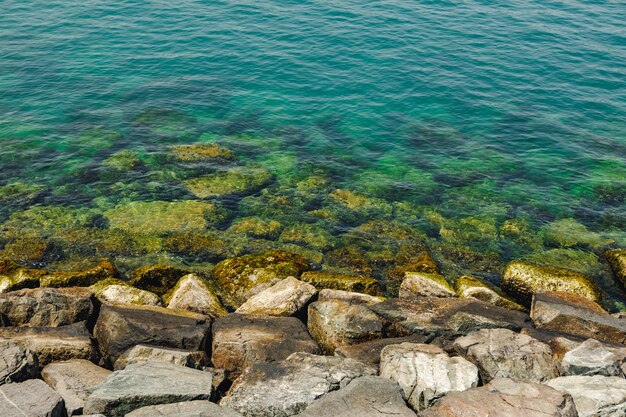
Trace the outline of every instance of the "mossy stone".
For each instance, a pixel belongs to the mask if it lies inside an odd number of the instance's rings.
[[[371,276],[373,273],[373,269],[364,251],[354,246],[346,246],[326,252],[324,255],[324,263],[334,268],[347,271],[349,274],[358,275]]]
[[[126,172],[136,170],[140,168],[143,164],[137,153],[129,149],[121,150],[116,152],[103,161],[103,166],[107,169],[118,172]]]
[[[109,222],[110,228],[123,230],[135,233],[151,233],[176,232],[194,230],[205,230],[208,226],[220,223],[225,220],[226,214],[224,210],[213,202],[190,200],[172,202],[162,201],[154,201],[150,202],[138,201],[121,204],[110,210],[106,211],[104,215]]]
[[[384,200],[367,196],[345,189],[337,189],[329,194],[330,201],[334,201],[341,208],[352,214],[346,220],[362,223],[362,219],[379,218],[388,218],[392,216],[393,212],[393,206]]]
[[[256,216],[252,216],[243,218],[236,221],[230,226],[229,231],[236,233],[241,233],[251,237],[263,239],[274,240],[278,238],[283,227],[280,222],[273,220],[266,220]]]
[[[327,250],[335,246],[336,242],[334,237],[330,233],[320,226],[312,224],[301,223],[297,223],[285,229],[280,236],[280,242],[291,243],[307,246],[319,250]]]
[[[506,219],[499,228],[499,234],[501,238],[509,239],[517,244],[522,245],[531,249],[536,250],[543,247],[543,238],[537,233],[532,233],[528,220],[523,218]]]
[[[0,254],[8,259],[9,259],[28,264],[34,264],[43,262],[53,255],[55,247],[48,241],[39,237],[30,237],[26,236],[7,243],[4,249]]]
[[[314,286],[319,290],[324,289],[330,289],[339,290],[362,293],[375,296],[382,296],[382,291],[379,282],[370,277],[355,276],[322,271],[308,271],[303,273],[300,279]]]
[[[46,189],[46,187],[42,185],[29,183],[21,181],[15,181],[0,187],[0,204],[14,206],[19,206],[31,203],[41,196]]]
[[[605,271],[605,267],[601,264],[598,256],[591,252],[575,249],[571,249],[557,248],[536,252],[523,256],[520,260],[542,265],[564,268],[575,271],[587,276],[597,276],[602,275]]]
[[[103,127],[96,127],[85,130],[77,137],[68,139],[71,149],[71,151],[87,157],[93,157],[115,145],[122,137],[119,133]]]
[[[609,263],[613,271],[615,277],[626,291],[626,249],[622,249],[618,249],[610,250],[605,253],[605,256]]]
[[[26,210],[13,213],[7,221],[2,226],[6,237],[18,237],[40,235],[38,236],[54,235],[62,231],[85,227],[90,227],[95,225],[101,217],[98,212],[88,209],[64,207],[62,206],[36,206]]]
[[[45,276],[47,272],[41,269],[33,269],[25,268],[12,260],[2,259],[0,262],[0,293],[26,288],[34,288],[39,287],[41,278]]]
[[[92,285],[97,282],[108,278],[112,278],[117,275],[117,271],[113,264],[107,260],[102,260],[97,266],[83,271],[61,272],[50,272],[40,278],[40,283],[41,287],[63,287],[82,286],[84,287]]]
[[[593,249],[597,249],[605,247],[614,242],[610,239],[607,239],[595,232],[590,231],[588,228],[573,218],[568,218],[555,221],[547,225],[541,230],[545,241],[548,245],[565,248],[580,245],[587,246]]]
[[[189,259],[208,260],[212,261],[224,259],[231,254],[230,243],[215,232],[191,232],[172,233],[163,239],[163,248],[170,253]]]
[[[230,161],[235,159],[234,153],[229,149],[214,143],[196,143],[194,144],[174,146],[170,148],[170,152],[173,156],[175,160],[183,162],[199,162],[215,160],[225,160]]]
[[[165,294],[174,287],[178,281],[182,276],[187,275],[189,271],[162,264],[157,265],[151,265],[139,267],[133,271],[129,284],[141,289],[149,291],[161,296]]]
[[[109,278],[93,284],[90,288],[94,291],[95,297],[102,302],[121,304],[142,305],[161,305],[160,297],[154,293],[136,288],[121,280],[114,278]],[[115,295],[109,294],[111,289],[115,289]]]
[[[232,169],[184,181],[184,186],[193,194],[197,197],[204,199],[212,197],[223,197],[236,194],[247,194],[259,189],[268,184],[273,178],[272,174],[267,170],[260,168],[238,167]]]
[[[398,296],[400,286],[407,272],[415,272],[429,274],[439,274],[439,266],[428,250],[423,250],[415,253],[412,257],[403,259],[404,262],[397,263],[385,270],[384,274],[387,294],[391,296]]]
[[[472,297],[486,302],[490,304],[509,309],[523,311],[527,311],[527,309],[512,300],[505,295],[503,291],[493,284],[470,275],[463,275],[456,280],[455,287],[456,293],[463,298],[467,298]]]
[[[594,283],[586,276],[577,272],[566,269],[552,267],[539,265],[526,262],[514,261],[507,265],[502,278],[501,287],[505,292],[521,302],[525,306],[530,306],[533,294],[540,292],[553,291],[566,292],[576,294],[595,302],[599,302],[601,297],[600,291]]]

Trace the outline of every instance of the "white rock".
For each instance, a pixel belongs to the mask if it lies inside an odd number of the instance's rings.
[[[136,288],[129,285],[115,284],[111,284],[97,292],[97,298],[102,302],[114,304],[123,304],[142,305],[159,306],[162,304],[160,298],[154,293]]]
[[[453,289],[443,276],[438,274],[434,274],[411,272],[406,272],[405,277],[400,287],[399,294],[401,298],[420,296],[443,297],[441,298],[453,297],[457,296]]]
[[[567,352],[564,356],[561,363],[562,375],[584,375],[623,376],[622,366],[626,363],[626,347],[623,348],[610,346],[593,339],[588,339],[577,347]]]
[[[253,296],[237,309],[236,313],[245,314],[267,315],[276,316],[291,316],[303,308],[311,298],[315,295],[317,291],[315,287],[307,283],[301,281],[293,277],[289,277],[280,281],[276,284]]]
[[[556,378],[546,382],[548,386],[571,395],[577,408],[579,417],[621,417],[626,416],[626,378],[597,376],[568,376]]]
[[[199,277],[193,274],[189,274],[180,278],[170,299],[167,307],[173,309],[186,310],[202,314],[207,315],[213,318],[220,317],[228,314],[217,297],[206,285]]]

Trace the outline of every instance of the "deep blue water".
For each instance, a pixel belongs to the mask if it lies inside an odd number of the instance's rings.
[[[496,253],[502,261],[558,248],[600,254],[602,247],[582,242],[529,245],[508,242],[502,227],[506,220],[523,219],[530,235],[541,235],[547,224],[562,219],[573,219],[613,246],[626,246],[626,3],[619,1],[410,1],[406,0],[360,1],[190,1],[2,0],[0,10],[0,185],[38,186],[36,195],[4,197],[0,220],[4,221],[35,205],[86,208],[100,213],[127,201],[183,200],[194,199],[180,181],[215,170],[214,166],[183,168],[166,163],[169,145],[212,141],[234,149],[241,163],[265,166],[277,174],[264,193],[290,194],[296,181],[313,174],[328,178],[331,189],[339,187],[391,202],[411,203],[402,212],[397,204],[390,218],[417,227],[434,242]],[[250,209],[254,195],[222,198],[230,216],[222,230],[241,217],[255,215],[289,224],[303,222],[328,230],[341,246],[342,235],[360,223],[353,220],[320,221],[306,213],[329,205],[326,194],[320,193],[314,202],[290,212]],[[115,181],[102,175],[102,162],[122,149],[134,150],[145,166],[142,171]],[[431,218],[434,211],[448,219],[447,230],[477,219],[496,230],[494,239],[461,236],[450,239]],[[108,228],[106,221],[88,227]],[[54,227],[44,237],[55,237]]]

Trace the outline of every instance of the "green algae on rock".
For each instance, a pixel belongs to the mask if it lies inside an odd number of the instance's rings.
[[[34,236],[32,237],[26,236],[14,240],[6,244],[4,250],[0,251],[0,256],[20,262],[28,264],[35,264],[43,262],[54,256],[55,258],[56,247],[47,240]]]
[[[348,220],[355,221],[361,224],[363,219],[380,218],[389,218],[393,213],[393,206],[385,200],[371,197],[345,189],[336,189],[329,194],[330,199],[338,204],[342,208],[349,212],[343,216]]]
[[[78,136],[68,140],[72,152],[89,157],[93,157],[115,145],[122,137],[118,132],[102,127],[95,127],[84,131]]]
[[[134,270],[129,283],[138,288],[149,291],[161,296],[165,294],[175,286],[178,281],[182,276],[186,275],[190,272],[188,271],[167,265],[159,264],[140,267]]]
[[[104,215],[109,222],[110,228],[123,230],[136,233],[176,232],[194,230],[203,230],[212,225],[223,222],[227,216],[222,208],[211,202],[192,200],[171,202],[165,201],[137,201],[121,204],[110,210],[106,211]]]
[[[235,155],[231,150],[227,148],[214,143],[207,143],[201,142],[199,143],[184,145],[178,145],[170,148],[170,152],[176,160],[183,162],[199,162],[215,160],[235,160]]]
[[[277,239],[283,227],[280,222],[273,220],[266,220],[256,216],[251,216],[242,218],[236,221],[230,226],[229,231],[236,233],[243,233],[251,237],[272,240]]]
[[[604,264],[602,265],[598,256],[592,252],[589,252],[577,249],[556,248],[532,253],[523,256],[520,260],[542,265],[557,267],[561,267],[578,272],[584,275],[594,277],[601,275],[606,272]]]
[[[486,302],[493,305],[514,310],[524,311],[528,310],[509,298],[496,286],[486,281],[470,275],[463,275],[456,280],[455,289],[458,295],[463,298],[472,297]]]
[[[2,229],[5,233],[5,237],[21,237],[26,235],[31,236],[35,235],[44,236],[54,235],[62,231],[79,228],[93,226],[97,221],[100,216],[96,211],[90,209],[65,207],[61,206],[35,206],[26,210],[13,213],[7,221],[2,225]]]
[[[134,287],[123,281],[115,278],[109,278],[93,284],[90,288],[94,291],[95,297],[101,302],[105,303],[118,304],[144,305],[161,306],[161,300],[159,296],[151,292]]]
[[[502,278],[501,286],[504,291],[518,300],[525,306],[530,306],[534,294],[540,292],[555,291],[572,293],[586,298],[595,302],[599,302],[601,295],[599,290],[595,284],[587,277],[577,272],[566,269],[552,267],[517,261],[513,261],[507,265]]]
[[[285,229],[280,236],[279,240],[282,242],[291,243],[308,246],[315,249],[323,250],[327,250],[335,246],[335,238],[330,233],[320,226],[312,224],[301,223],[297,223]]]
[[[48,273],[45,270],[39,269],[33,269],[25,268],[13,261],[6,259],[0,260],[0,293],[26,288],[34,288],[39,287],[39,280]]]
[[[121,173],[136,170],[143,166],[143,162],[139,157],[136,152],[128,149],[124,149],[116,152],[103,161],[103,165],[105,168],[115,172],[119,172]]]
[[[544,227],[542,231],[545,242],[550,246],[563,247],[565,248],[580,245],[588,246],[593,249],[600,249],[613,243],[612,239],[607,239],[595,232],[591,231],[584,225],[572,218],[567,218],[552,222]]]
[[[214,197],[223,197],[235,194],[248,194],[266,185],[272,180],[273,176],[270,172],[261,168],[237,167],[232,169],[211,174],[205,176],[184,181],[184,186],[193,194],[197,197],[203,199]]]
[[[232,259],[227,259],[216,265],[213,274],[219,287],[225,291],[226,301],[233,307],[238,307],[245,302],[249,291],[257,285],[267,283],[277,278],[282,279],[292,276],[297,277],[310,268],[309,264],[304,257],[285,251],[276,250],[247,255]]]
[[[109,278],[113,278],[117,276],[117,271],[114,265],[109,260],[102,260],[99,264],[89,269],[81,271],[61,272],[50,272],[40,278],[40,287],[61,287],[84,286],[89,286],[99,281]]]
[[[613,249],[615,250],[610,250],[605,253],[605,256],[611,266],[611,267],[616,278],[626,291],[626,249]]]
[[[224,259],[232,255],[233,251],[231,247],[231,242],[225,240],[223,235],[213,231],[199,232],[201,231],[186,231],[178,233],[172,233],[163,239],[163,249],[170,253],[186,259],[201,260],[205,261],[208,260],[212,261]]]
[[[46,190],[45,186],[37,184],[32,184],[22,181],[15,181],[0,187],[0,205],[20,206],[32,203],[34,201]]]
[[[401,298],[425,296],[442,297],[457,297],[456,293],[445,277],[439,274],[435,273],[406,272],[405,277],[402,282],[399,291],[399,297]]]
[[[319,290],[324,289],[330,289],[339,290],[362,293],[375,296],[382,296],[382,291],[379,282],[370,277],[366,277],[342,274],[323,271],[308,271],[303,273],[300,279],[314,286]]]

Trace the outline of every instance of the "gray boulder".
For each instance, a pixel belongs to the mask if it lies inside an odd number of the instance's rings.
[[[83,321],[88,321],[93,311],[92,297],[93,293],[89,288],[77,287],[70,288],[44,288],[26,289],[0,294],[0,322],[4,326],[47,326],[54,327],[67,325]]]
[[[203,280],[195,274],[189,274],[180,278],[173,290],[171,296],[167,299],[168,303],[167,307],[171,309],[185,310],[209,316],[213,318],[224,316],[228,313],[222,305],[218,297],[211,291]]]
[[[557,377],[558,372],[552,358],[552,353],[549,346],[527,335],[518,334],[507,329],[484,329],[460,338],[453,343],[457,353],[478,366],[482,382],[486,384],[496,378],[509,378],[516,381],[531,382],[539,382]]]
[[[306,353],[295,353],[282,362],[256,364],[246,369],[242,375],[236,380],[228,395],[221,400],[221,405],[235,409],[247,417],[285,417],[295,415],[304,411],[311,403],[329,392],[337,390],[346,386],[354,379],[363,376],[376,375],[376,369],[362,363],[349,359],[313,355]]]
[[[584,375],[623,376],[622,366],[626,364],[626,347],[618,347],[605,344],[593,339],[589,339],[584,342],[573,349],[565,353],[561,362],[562,375]]]
[[[391,416],[398,417],[416,417],[415,413],[406,405],[402,390],[396,382],[383,378],[372,376],[364,376],[352,380],[345,388],[328,393],[312,403],[303,413],[296,415],[300,417],[387,417]]]
[[[240,314],[249,314],[279,316],[290,316],[295,314],[302,309],[317,292],[316,288],[312,285],[301,281],[293,277],[289,277],[280,281],[274,285],[258,293],[250,298],[235,311]]]
[[[494,380],[486,386],[475,388],[462,392],[450,393],[425,412],[421,413],[419,417],[470,417],[479,416],[502,417],[579,417],[571,395],[556,390],[546,385],[534,383],[515,382],[509,379],[500,378]]]
[[[126,417],[212,417],[243,417],[235,411],[207,401],[188,401],[168,404],[143,407],[132,412],[126,415]]]
[[[361,304],[372,305],[381,302],[385,300],[385,298],[380,296],[372,296],[372,295],[355,292],[331,289],[322,289],[318,295],[318,301],[340,300],[349,302],[352,304]]]
[[[280,361],[285,359],[295,352],[319,353],[319,347],[311,337],[303,323],[295,317],[272,317],[252,316],[237,314],[232,314],[215,320],[212,331],[212,362],[215,367],[226,369],[234,380],[245,368],[257,363]]]
[[[205,340],[210,330],[211,322],[210,317],[194,313],[151,306],[132,306],[110,305],[104,304],[101,308],[100,314],[94,329],[94,335],[97,339],[102,356],[112,364],[128,349],[136,345],[141,344],[191,350],[205,350]]]
[[[626,379],[615,377],[591,376],[566,376],[551,380],[546,382],[547,385],[559,391],[567,393],[572,396],[578,412],[578,417],[622,417],[626,415]]]
[[[72,360],[63,362],[55,362],[48,365],[43,369],[41,373],[43,380],[63,398],[67,412],[69,416],[82,413],[84,402],[89,394],[88,389],[93,387],[107,378],[112,373],[109,370],[99,367],[91,362],[84,360]]]
[[[31,351],[36,356],[40,366],[44,366],[51,362],[68,360],[73,359],[81,359],[92,360],[97,355],[93,346],[90,334],[84,323],[80,322],[71,325],[58,327],[12,327],[0,328],[0,340],[9,340],[18,344]]]
[[[351,304],[345,301],[335,300],[314,302],[308,308],[308,328],[311,335],[315,338],[325,351],[332,354],[337,347],[359,343],[382,338],[383,334],[383,321],[364,304]]]
[[[105,380],[91,390],[92,392],[85,401],[84,414],[90,414],[102,413],[110,417],[122,417],[135,410],[145,406],[197,400],[207,400],[211,397],[212,385],[212,377],[210,373],[170,364],[149,362],[142,364],[131,365],[121,371],[116,371]]]
[[[32,352],[21,345],[9,340],[0,340],[0,385],[8,383],[20,382],[37,376],[39,368],[37,358]]]
[[[432,345],[409,343],[403,343],[398,345],[389,345],[382,350],[380,364],[380,376],[397,381],[407,397],[408,402],[414,410],[419,411],[428,408],[436,401],[451,391],[463,391],[478,385],[478,370],[475,365],[460,357],[450,357],[440,348]]]
[[[114,370],[121,370],[132,364],[151,362],[156,362],[169,363],[181,366],[185,366],[196,369],[201,369],[209,365],[209,359],[204,351],[187,351],[179,349],[168,349],[159,347],[143,345],[137,345],[128,350],[118,358],[114,365]]]
[[[24,382],[4,385],[0,387],[0,416],[5,417],[65,417],[65,411],[62,398],[42,381],[36,379],[32,379]]]
[[[378,339],[358,344],[342,346],[335,349],[334,355],[342,357],[349,358],[369,364],[378,368],[379,367],[381,354],[382,349],[389,345],[395,345],[403,343],[425,343],[428,338],[418,335],[409,336],[400,338],[388,338]]]

